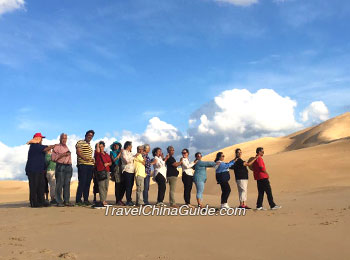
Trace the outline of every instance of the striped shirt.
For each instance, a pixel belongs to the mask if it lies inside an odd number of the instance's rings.
[[[78,149],[79,148],[83,157],[88,158],[88,160],[87,161],[82,158],[78,155],[77,156],[77,164],[80,165],[94,165],[94,161],[92,155],[93,151],[90,145],[90,143],[88,143],[84,140],[79,140],[76,145],[76,149]]]

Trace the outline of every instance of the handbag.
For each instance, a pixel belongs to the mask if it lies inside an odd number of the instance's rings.
[[[102,171],[98,171],[97,174],[97,180],[100,181],[106,180],[108,178],[108,174],[106,170],[106,167],[104,166],[105,169]],[[100,153],[102,163],[104,164],[103,158],[101,154]]]

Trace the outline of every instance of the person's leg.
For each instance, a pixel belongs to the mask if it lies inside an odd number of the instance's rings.
[[[62,189],[64,185],[64,166],[60,164],[58,164],[56,165],[55,176],[56,181],[55,196],[57,204],[61,204],[63,203],[62,196]]]
[[[38,182],[37,190],[37,194],[38,204],[40,205],[44,205],[45,203],[45,187],[46,183],[45,178],[46,180],[45,175],[44,173],[39,173],[41,174],[37,174],[37,179],[38,177],[37,184]]]
[[[197,192],[196,194],[197,202],[199,207],[203,207],[202,203],[201,203],[203,196],[204,186],[204,182],[198,181],[200,182],[195,182]]]
[[[120,198],[121,203],[126,192],[125,179],[124,174],[122,178],[121,177],[120,188],[120,194],[119,196]]]
[[[157,203],[163,202],[164,200],[166,188],[166,180],[163,175],[162,176],[159,172],[156,177],[156,181],[158,185],[158,190]]]
[[[138,177],[140,176],[136,176],[136,205],[139,205],[140,201],[141,185],[140,181],[142,180]]]
[[[137,193],[137,200],[136,204],[141,205],[145,204],[143,196],[144,186],[144,179],[146,179],[140,176],[138,176],[136,177]]]
[[[228,182],[224,182],[224,192],[223,203],[227,203],[228,201],[229,196],[231,192],[231,190],[229,182],[227,181]]]
[[[192,176],[190,176],[185,173],[183,173],[182,180],[184,184],[184,198],[185,204],[190,204],[190,195],[192,187]]]
[[[76,195],[76,203],[81,203],[82,201],[82,197],[84,188],[86,184],[86,178],[85,169],[85,165],[78,165],[78,185]]]
[[[44,187],[43,185],[44,191],[44,200],[47,201],[48,201],[49,188],[49,184],[46,172],[44,175]]]
[[[226,195],[227,191],[227,182],[220,182],[221,192],[222,190],[221,199],[221,204],[223,204],[227,203]]]
[[[150,183],[150,177],[148,174],[144,179],[144,184],[143,199],[145,204],[149,204],[148,195]]]
[[[132,202],[132,190],[134,183],[134,173],[132,173],[124,172],[125,181],[125,185],[126,195],[127,203]]]
[[[48,171],[46,175],[49,185],[49,189],[51,200],[52,201],[54,201],[56,196],[55,195],[56,182],[55,175],[55,171]]]
[[[98,181],[99,192],[100,198],[100,202],[102,203],[106,202],[107,190],[107,185],[106,180],[100,180],[102,181]],[[108,178],[107,179],[108,181]]]
[[[177,177],[173,176],[168,178],[169,182],[170,189],[169,190],[169,200],[170,206],[176,205],[175,204],[175,194],[177,179]]]
[[[38,205],[36,188],[37,184],[36,182],[35,173],[28,172],[30,173],[27,173],[29,183],[30,199],[30,203],[31,207],[37,207]]]
[[[262,181],[264,180],[257,180],[258,195],[256,207],[258,208],[262,207],[263,203],[264,193],[265,192],[264,183]]]
[[[240,200],[242,201],[242,206],[246,206],[247,196],[247,194],[248,180],[246,179],[242,180],[241,181],[241,190],[242,188],[241,196]]]
[[[71,165],[66,165],[64,166],[63,175],[63,193],[64,203],[69,203],[70,199],[70,185],[73,172],[73,169]]]
[[[265,192],[266,192],[268,200],[270,207],[271,208],[275,207],[276,205],[273,198],[271,186],[269,180],[270,179],[264,179]]]
[[[94,166],[88,165],[86,165],[86,169],[85,172],[86,176],[86,180],[84,188],[83,196],[84,198],[84,202],[88,202],[89,200],[89,195],[91,183],[93,175],[93,172]]]

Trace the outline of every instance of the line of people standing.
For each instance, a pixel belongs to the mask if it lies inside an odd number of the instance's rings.
[[[148,194],[151,176],[158,186],[157,205],[164,205],[164,200],[166,189],[166,183],[169,183],[169,203],[171,207],[177,207],[175,199],[175,193],[179,172],[177,167],[182,167],[182,180],[184,187],[184,200],[186,205],[193,207],[190,202],[193,182],[197,188],[196,198],[199,207],[203,207],[202,199],[207,176],[206,168],[215,166],[216,180],[222,189],[221,200],[221,208],[229,208],[227,203],[231,190],[229,183],[230,177],[229,169],[233,169],[235,174],[241,208],[251,209],[246,205],[247,195],[248,173],[247,166],[253,167],[254,175],[258,185],[258,192],[257,209],[262,210],[262,203],[264,194],[266,192],[271,209],[276,209],[280,207],[274,203],[268,175],[262,157],[264,153],[263,148],[258,147],[256,157],[248,162],[241,160],[242,152],[239,148],[235,152],[235,158],[227,163],[223,162],[225,155],[221,152],[217,153],[215,161],[211,162],[202,161],[202,153],[196,152],[194,162],[189,162],[189,149],[183,149],[181,159],[177,162],[174,156],[175,151],[172,146],[168,146],[166,157],[158,146],[152,150],[153,160],[149,158],[150,148],[149,144],[138,146],[136,155],[132,155],[132,142],[126,141],[123,147],[118,141],[111,144],[109,155],[105,150],[105,144],[102,140],[96,144],[94,154],[90,144],[95,134],[93,130],[86,131],[84,140],[78,141],[76,145],[78,176],[78,184],[75,205],[93,205],[89,200],[91,181],[94,180],[94,203],[96,203],[96,193],[99,193],[100,205],[103,206],[107,204],[107,196],[110,178],[114,183],[116,204],[124,206],[145,205],[149,204]],[[49,182],[51,198],[51,202],[61,207],[66,206],[74,206],[70,201],[70,183],[73,171],[72,166],[71,153],[67,145],[67,135],[63,133],[60,137],[60,143],[55,145],[47,146],[42,145],[43,136],[38,132],[29,142],[30,146],[26,168],[26,172],[28,176],[30,189],[30,201],[32,207],[48,206],[44,199],[43,179],[40,173],[45,172]],[[132,190],[136,181],[136,204],[132,199]],[[126,204],[122,201],[125,194]],[[152,175],[152,165],[154,170]]]

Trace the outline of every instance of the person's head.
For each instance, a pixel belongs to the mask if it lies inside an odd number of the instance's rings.
[[[263,156],[264,154],[264,148],[262,147],[258,147],[256,150],[256,154],[260,156]]]
[[[144,146],[143,144],[144,153],[147,154],[150,152],[150,145],[149,144],[145,144]]]
[[[189,154],[189,150],[186,148],[185,147],[182,151],[182,155],[184,158],[188,158]]]
[[[242,154],[242,152],[240,148],[237,148],[235,151],[235,155],[237,158],[241,158]]]
[[[67,141],[67,134],[66,133],[62,133],[60,136],[60,144],[66,145]]]
[[[172,146],[168,146],[167,149],[168,154],[171,156],[173,156],[175,152],[174,147]]]
[[[161,156],[162,151],[161,148],[157,147],[152,150],[152,154],[154,157],[157,156],[159,156],[157,157]]]
[[[89,143],[90,143],[90,142],[93,138],[95,133],[94,130],[88,130],[85,135],[85,141]]]
[[[137,148],[137,153],[139,153],[143,154],[144,150],[143,145],[139,146]]]
[[[113,146],[113,150],[117,151],[118,150],[121,148],[119,143],[114,143]]]
[[[105,142],[104,141],[100,141],[98,144],[100,149],[100,152],[103,152],[105,147]]]
[[[199,152],[198,151],[195,155],[196,160],[201,160],[202,158],[202,154]]]
[[[124,150],[126,150],[131,151],[132,149],[132,142],[130,141],[126,141],[124,145]]]
[[[224,152],[218,152],[216,155],[216,157],[215,162],[219,161],[223,161],[225,157],[226,156],[222,153]]]

